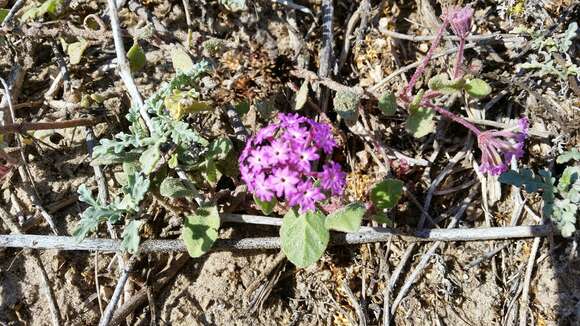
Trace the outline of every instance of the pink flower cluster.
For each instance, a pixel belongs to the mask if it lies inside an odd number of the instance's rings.
[[[249,191],[262,201],[270,201],[276,198],[285,200],[289,206],[299,206],[301,212],[316,210],[315,204],[324,200],[330,195],[342,195],[346,182],[346,174],[342,170],[340,164],[329,160],[324,163],[321,171],[317,171],[318,162],[323,155],[330,155],[337,145],[332,136],[331,128],[328,124],[320,123],[296,114],[278,114],[279,122],[271,124],[263,128],[249,140],[240,156],[239,162],[242,180],[247,184]]]
[[[479,147],[482,153],[480,171],[486,173],[493,175],[499,175],[507,170],[513,156],[517,159],[521,158],[524,154],[524,142],[528,135],[529,121],[525,117],[518,120],[518,126],[500,131],[496,130],[491,130],[480,132],[477,137]]]

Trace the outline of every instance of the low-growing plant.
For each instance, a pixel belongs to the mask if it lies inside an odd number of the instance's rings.
[[[557,159],[557,163],[562,164],[572,161],[577,162],[573,165],[567,166],[556,182],[556,178],[553,177],[551,172],[547,170],[540,170],[535,175],[531,169],[523,169],[519,171],[507,171],[500,176],[499,181],[505,183],[520,187],[524,189],[528,192],[541,192],[543,200],[543,216],[551,221],[564,237],[570,237],[576,230],[577,220],[580,201],[580,153],[577,148],[560,155]]]
[[[305,267],[315,262],[323,255],[329,240],[329,230],[348,232],[356,232],[359,228],[366,209],[361,203],[354,203],[341,208],[325,217],[320,207],[333,196],[342,196],[346,181],[346,174],[342,170],[340,164],[331,160],[331,155],[337,144],[333,138],[331,126],[294,114],[278,114],[278,123],[271,123],[257,132],[247,143],[240,157],[240,171],[243,180],[254,197],[255,204],[268,215],[279,203],[291,208],[284,217],[280,231],[282,250],[291,262],[298,266]]]
[[[482,130],[461,116],[450,111],[437,104],[436,100],[441,99],[443,95],[465,93],[476,99],[482,98],[490,94],[492,89],[484,80],[477,78],[463,68],[465,42],[470,31],[473,13],[473,9],[468,7],[460,8],[453,7],[446,10],[442,18],[443,22],[436,35],[428,52],[419,65],[404,90],[396,96],[390,93],[384,94],[379,101],[379,105],[384,114],[391,115],[396,111],[396,103],[395,98],[407,109],[408,113],[406,128],[414,137],[422,137],[433,132],[435,127],[433,120],[435,113],[452,120],[466,128],[477,137],[478,146],[481,152],[481,163],[479,167],[482,172],[494,175],[498,175],[507,170],[507,165],[512,157],[519,158],[524,154],[523,148],[528,130],[528,122],[527,118],[520,119],[517,125],[503,130]],[[433,77],[428,81],[428,90],[421,89],[413,95],[414,86],[425,70],[442,38],[445,31],[449,26],[453,32],[459,39],[459,45],[451,76],[440,74]]]
[[[139,243],[139,229],[143,222],[140,213],[149,193],[156,192],[169,199],[183,198],[187,200],[197,195],[197,187],[206,182],[214,187],[222,173],[233,173],[221,164],[229,155],[234,145],[227,137],[221,137],[211,140],[205,139],[187,123],[181,120],[188,114],[209,110],[210,106],[201,100],[197,90],[199,80],[209,69],[208,63],[202,62],[194,65],[182,56],[176,56],[182,59],[174,62],[177,72],[176,76],[145,101],[146,108],[151,117],[151,125],[148,129],[141,121],[139,110],[135,107],[130,108],[126,118],[130,125],[129,132],[120,132],[111,139],[102,139],[99,145],[94,148],[91,165],[122,165],[122,172],[114,174],[117,182],[122,185],[121,192],[108,202],[100,202],[92,197],[91,193],[85,185],[79,187],[80,200],[90,206],[81,214],[81,220],[73,235],[80,241],[96,230],[104,221],[113,224],[124,223],[122,248],[131,252],[137,251]],[[195,257],[208,250],[216,239],[219,220],[216,207],[204,202],[202,206],[193,214],[186,217],[183,226],[182,237],[190,254]]]

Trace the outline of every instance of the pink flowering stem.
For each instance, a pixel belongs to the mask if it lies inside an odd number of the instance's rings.
[[[422,101],[421,106],[430,108],[436,111],[443,116],[460,124],[472,131],[478,137],[482,132],[473,124],[472,124],[460,116],[453,113],[445,109],[428,102],[429,101]]]
[[[465,37],[461,37],[460,40],[457,57],[455,63],[455,65],[453,71],[453,79],[456,79],[461,77],[461,66],[463,62],[464,55],[465,41]]]
[[[420,75],[422,75],[427,65],[431,59],[433,55],[435,50],[441,41],[443,35],[446,29],[449,24],[449,19],[446,17],[444,17],[444,20],[436,35],[428,52],[421,62],[422,63],[418,66],[404,91],[404,95],[409,96]]]

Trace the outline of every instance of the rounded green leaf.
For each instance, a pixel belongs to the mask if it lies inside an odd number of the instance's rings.
[[[316,262],[323,254],[328,244],[330,235],[324,224],[324,216],[317,212],[309,212],[305,214],[297,215],[295,211],[291,210],[285,215],[280,229],[281,245],[282,250],[288,259],[294,264],[299,267],[306,267]]]
[[[473,80],[469,80],[465,86],[465,89],[468,94],[474,97],[479,98],[484,97],[490,94],[492,90],[490,86],[484,81],[480,79],[471,79]]]
[[[174,47],[171,51],[171,55],[172,63],[174,68],[177,73],[182,72],[188,72],[193,70],[194,66],[193,62],[190,57],[188,53],[183,50],[183,49],[178,47]]]
[[[443,93],[451,94],[459,91],[463,88],[465,84],[465,80],[463,78],[459,78],[454,80],[449,80],[446,74],[438,74],[430,79],[428,82],[428,86],[430,89],[439,91]]]
[[[325,223],[325,227],[328,229],[344,232],[357,232],[360,228],[363,216],[365,214],[366,210],[365,206],[360,203],[352,203],[348,205],[343,207],[327,216]]]
[[[355,124],[359,117],[358,106],[360,102],[360,96],[354,92],[346,91],[338,91],[333,99],[334,109],[341,117],[345,121],[347,125],[351,126]]]
[[[416,138],[420,138],[425,136],[433,132],[435,128],[435,125],[433,120],[434,116],[434,111],[430,109],[421,107],[411,111],[406,121],[406,128],[408,132]]]
[[[74,65],[79,64],[81,60],[84,52],[88,46],[88,42],[85,39],[81,38],[79,42],[72,43],[68,45],[67,49],[67,53],[70,59],[70,64]]]
[[[187,216],[182,227],[182,238],[190,256],[194,258],[199,257],[210,250],[218,236],[218,231],[220,224],[220,220],[217,208],[216,206],[198,208],[194,215]]]
[[[382,209],[390,209],[394,207],[400,199],[402,194],[403,182],[399,180],[395,179],[388,179],[375,185],[371,192],[371,199],[376,207]]]
[[[378,106],[381,110],[385,116],[390,116],[394,114],[395,114],[397,107],[396,98],[394,94],[390,92],[388,92],[384,94],[379,98]]]
[[[164,179],[160,186],[160,195],[171,198],[180,198],[192,196],[194,194],[186,184],[181,179],[177,178],[167,177],[169,178]]]
[[[273,197],[272,200],[268,201],[264,201],[260,200],[257,196],[254,195],[253,197],[256,204],[264,214],[268,215],[272,212],[278,202],[277,201],[276,197]]]
[[[127,53],[127,57],[129,61],[131,71],[136,72],[140,70],[145,66],[146,62],[146,57],[144,52],[137,40],[134,40],[134,42],[132,46]]]

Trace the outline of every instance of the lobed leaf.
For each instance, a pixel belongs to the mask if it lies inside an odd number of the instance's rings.
[[[140,241],[140,236],[139,231],[141,227],[144,222],[141,220],[131,220],[124,228],[122,235],[121,249],[128,252],[132,254],[136,253],[138,249]]]

